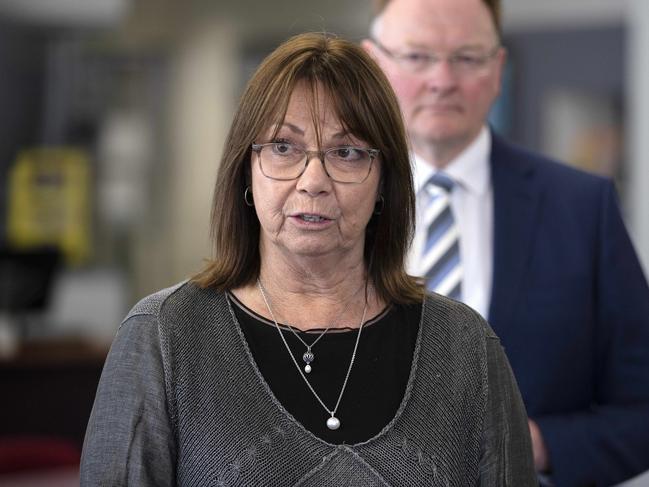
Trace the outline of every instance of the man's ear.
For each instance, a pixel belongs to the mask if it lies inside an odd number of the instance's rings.
[[[361,41],[361,46],[366,52],[371,57],[376,61],[377,61],[376,51],[376,47],[374,43],[369,39],[366,38]]]
[[[496,81],[496,97],[501,93],[502,87],[503,79],[507,65],[508,51],[504,46],[500,48],[496,58],[497,67],[496,68],[498,73]]]

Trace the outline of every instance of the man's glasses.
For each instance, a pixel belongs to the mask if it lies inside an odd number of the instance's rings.
[[[334,181],[341,183],[361,183],[365,181],[370,173],[373,161],[380,154],[378,149],[368,149],[350,146],[335,147],[322,151],[308,151],[295,145],[284,142],[272,142],[263,144],[252,144],[252,150],[258,154],[261,171],[266,177],[277,180],[291,180],[299,178],[304,172],[311,158],[316,157],[322,162],[326,174]]]
[[[442,60],[445,59],[453,71],[459,75],[470,75],[478,73],[487,65],[489,61],[495,57],[501,47],[499,43],[487,52],[458,52],[444,57],[430,52],[415,50],[410,51],[396,52],[388,48],[375,39],[371,39],[373,43],[387,56],[402,67],[403,69],[413,73],[423,73]]]

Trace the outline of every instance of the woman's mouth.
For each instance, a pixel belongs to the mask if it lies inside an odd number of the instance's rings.
[[[324,221],[329,219],[319,215],[307,214],[301,214],[297,215],[304,221],[311,222],[320,222]]]

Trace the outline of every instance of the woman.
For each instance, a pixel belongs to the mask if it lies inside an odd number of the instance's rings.
[[[245,90],[228,137],[215,188],[212,221],[216,257],[197,278],[144,299],[131,311],[118,332],[103,373],[86,436],[81,469],[82,485],[301,486],[535,485],[525,413],[500,343],[484,321],[468,307],[440,296],[426,296],[422,286],[404,273],[403,262],[413,227],[414,203],[408,153],[397,103],[379,68],[354,44],[321,34],[304,34],[288,40],[262,63]]]

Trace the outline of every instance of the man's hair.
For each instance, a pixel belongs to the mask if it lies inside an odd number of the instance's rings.
[[[273,125],[278,130],[285,117],[290,98],[297,85],[304,86],[311,94],[311,114],[318,131],[317,103],[321,99],[329,103],[346,131],[380,151],[380,163],[371,170],[381,170],[380,192],[383,200],[382,210],[373,214],[366,229],[364,256],[370,279],[380,297],[387,302],[408,303],[422,300],[424,289],[416,280],[405,273],[404,263],[414,230],[415,201],[408,147],[404,127],[397,100],[384,73],[362,48],[348,41],[322,33],[296,35],[281,45],[263,61],[250,80],[243,94],[227,137],[214,189],[211,222],[214,257],[194,279],[200,285],[225,290],[252,283],[258,278],[261,263],[259,249],[260,224],[254,208],[246,205],[244,191],[251,178],[251,145]]]
[[[497,35],[500,37],[502,33],[501,2],[500,0],[482,0],[482,2],[487,8],[492,18],[496,31]],[[374,5],[375,17],[379,17],[387,5],[391,0],[374,0]]]

